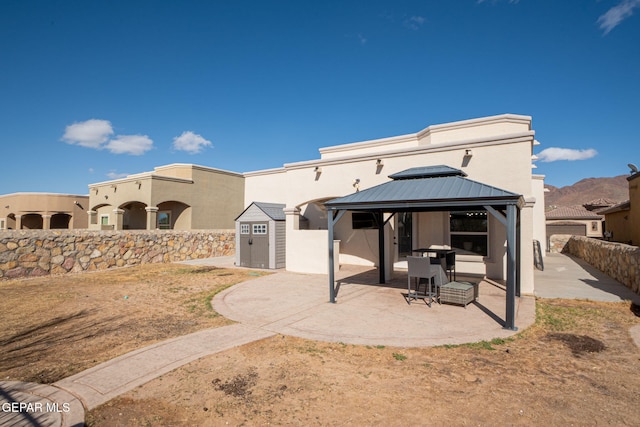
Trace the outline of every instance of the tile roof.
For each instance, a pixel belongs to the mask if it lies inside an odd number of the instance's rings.
[[[546,220],[553,219],[603,219],[603,216],[595,213],[586,209],[582,206],[570,206],[566,207],[559,207],[553,210],[546,213]]]
[[[629,200],[622,202],[608,208],[603,209],[598,211],[599,213],[604,215],[605,214],[613,213],[630,209],[630,200]]]
[[[595,199],[583,204],[583,206],[587,208],[590,207],[595,207],[593,208],[602,207],[609,207],[618,204],[618,202],[608,198],[597,198],[599,199]]]

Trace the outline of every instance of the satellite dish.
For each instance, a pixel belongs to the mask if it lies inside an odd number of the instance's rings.
[[[631,170],[632,174],[638,173],[639,171],[638,167],[634,164],[631,163],[627,165]]]

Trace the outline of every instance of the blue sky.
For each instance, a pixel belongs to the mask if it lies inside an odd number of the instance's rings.
[[[0,194],[27,191],[88,194],[88,184],[152,170],[156,166],[174,163],[192,163],[241,172],[277,167],[285,163],[319,158],[320,147],[416,132],[430,125],[505,113],[532,115],[540,158],[536,172],[546,175],[546,183],[563,187],[584,178],[627,174],[627,163],[640,163],[637,131],[640,109],[640,0],[586,0],[324,1],[280,0],[233,1],[3,0],[0,4],[0,120],[2,139]]]

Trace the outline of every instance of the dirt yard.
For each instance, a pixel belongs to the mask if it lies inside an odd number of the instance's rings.
[[[173,264],[147,264],[141,266],[98,272],[71,275],[7,281],[0,281],[0,311],[3,325],[0,329],[0,379],[51,383],[128,352],[159,341],[204,329],[233,323],[215,313],[209,301],[218,292],[232,285],[265,274],[246,270],[227,270],[210,267],[195,267]]]
[[[638,308],[628,303],[600,303],[560,300],[538,300],[536,324],[509,340],[430,348],[393,348],[326,343],[279,335],[193,362],[107,403],[87,414],[87,423],[92,426],[299,425],[639,425],[640,411],[636,398],[640,395],[640,351],[632,342],[627,330],[640,322]],[[230,284],[255,277],[255,272],[166,265],[158,265],[63,277],[0,282],[0,309],[3,314],[3,327],[0,331],[0,378],[48,383],[128,351],[163,339],[204,328],[221,326],[228,322],[210,309],[208,302],[213,295]]]

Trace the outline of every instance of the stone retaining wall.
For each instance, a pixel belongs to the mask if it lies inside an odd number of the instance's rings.
[[[0,279],[6,279],[108,269],[112,267],[120,267],[138,264],[170,262],[193,259],[232,255],[235,253],[235,230],[199,230],[185,231],[163,230],[100,231],[78,230],[11,230],[0,232]]]
[[[566,245],[572,236],[572,235],[555,234],[549,237],[549,246],[548,251],[554,253],[562,253]]]
[[[631,289],[636,293],[640,294],[640,248],[636,246],[632,246],[621,243],[611,242],[579,236],[572,236],[565,246],[563,252],[573,255],[582,259],[588,263]]]

